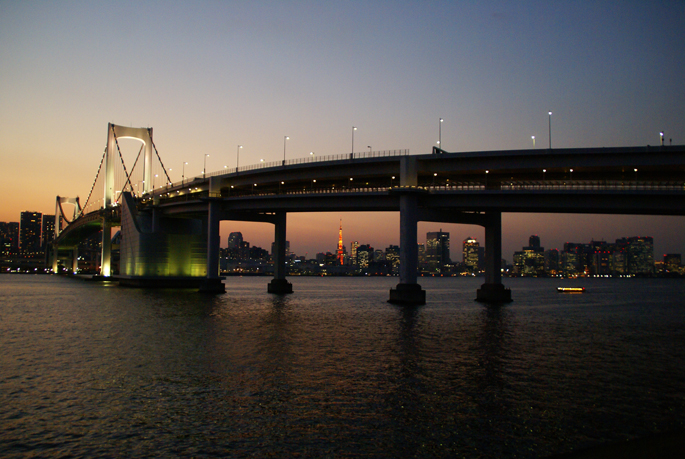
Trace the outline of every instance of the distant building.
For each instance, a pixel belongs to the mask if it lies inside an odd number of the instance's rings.
[[[479,242],[475,239],[471,237],[467,237],[462,244],[462,261],[466,269],[471,272],[477,272],[480,264],[480,257],[479,251],[480,247]]]
[[[358,261],[357,254],[359,245],[359,241],[352,241],[350,245],[351,245],[350,256],[350,263],[355,266],[358,265]]]
[[[358,247],[357,252],[357,256],[358,264],[359,268],[364,269],[368,269],[369,265],[373,260],[374,248],[368,245],[364,244]]]
[[[18,251],[19,243],[19,222],[0,222],[0,252],[4,255],[8,255],[12,253],[16,253]]]
[[[551,275],[557,275],[560,271],[560,251],[557,249],[552,249],[544,251],[544,263],[546,272]]]
[[[42,217],[42,242],[41,246],[43,251],[47,250],[48,244],[54,240],[55,232],[55,215],[48,215],[44,214]]]
[[[536,234],[529,237],[529,246],[523,247],[521,251],[515,252],[514,257],[514,269],[516,273],[521,276],[538,277],[546,275],[544,247],[540,247],[540,238]]]
[[[441,229],[437,232],[428,232],[426,238],[425,259],[430,271],[442,271],[446,265],[451,264],[450,255],[450,237],[448,232],[443,232]]]
[[[36,252],[40,252],[41,239],[42,214],[38,212],[31,212],[26,211],[21,212],[20,221],[20,234],[19,236],[20,250],[25,253]]]
[[[399,271],[400,258],[399,257],[400,251],[400,247],[396,245],[391,245],[386,248],[385,253],[385,257],[387,261],[391,264],[393,273],[397,274]]]
[[[241,232],[231,232],[229,235],[227,248],[230,249],[240,250],[243,241],[243,237]]]
[[[638,275],[654,275],[654,269],[653,242],[653,237],[630,237],[628,240],[628,270],[629,274]]]
[[[667,272],[672,273],[679,273],[681,266],[681,254],[664,254],[663,260],[664,266]]]

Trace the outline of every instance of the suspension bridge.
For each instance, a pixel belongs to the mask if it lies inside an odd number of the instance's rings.
[[[100,276],[112,278],[111,251],[112,227],[122,228],[118,281],[123,285],[146,286],[193,286],[205,291],[224,291],[225,287],[219,275],[219,222],[223,220],[266,222],[274,224],[274,278],[268,286],[269,293],[292,293],[292,286],[287,280],[285,249],[287,214],[292,212],[369,211],[397,211],[400,215],[400,283],[390,291],[390,302],[416,304],[425,303],[425,292],[418,283],[417,222],[422,221],[475,224],[485,227],[485,282],[477,292],[477,299],[488,302],[510,302],[512,293],[501,284],[501,213],[506,212],[532,212],[664,215],[685,215],[685,146],[518,150],[451,153],[435,148],[428,154],[410,155],[407,150],[355,153],[334,156],[302,158],[226,169],[172,182],[153,141],[152,128],[132,128],[109,124],[106,147],[94,183],[82,209],[77,199],[57,197],[53,267],[55,271],[60,251],[72,251],[72,260],[77,259],[75,249],[83,238],[101,231]],[[130,170],[126,167],[118,140],[128,138],[143,143]],[[75,207],[69,218],[63,209],[64,203]]]

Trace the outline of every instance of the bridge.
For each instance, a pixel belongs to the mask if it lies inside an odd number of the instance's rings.
[[[154,162],[152,129],[108,125],[108,142],[102,162],[105,167],[104,196],[96,205],[91,193],[85,206],[63,230],[56,224],[55,248],[73,247],[74,242],[94,231],[102,231],[102,276],[110,277],[111,226],[121,225],[122,238],[119,282],[123,285],[196,285],[206,291],[223,291],[224,285],[219,275],[219,221],[226,220],[268,222],[274,225],[274,277],[267,289],[273,293],[292,293],[292,286],[286,279],[285,247],[287,214],[292,212],[369,211],[395,211],[400,213],[400,277],[398,286],[390,291],[389,302],[417,304],[425,303],[425,292],[418,283],[417,222],[422,221],[474,224],[485,228],[485,282],[477,292],[477,299],[486,302],[510,302],[512,293],[503,286],[501,276],[501,213],[506,212],[539,212],[662,215],[685,215],[685,146],[518,150],[453,153],[434,148],[430,154],[410,155],[407,150],[347,154],[328,157],[314,157],[225,169],[172,184],[167,175],[155,187],[152,168],[162,163],[158,153]],[[127,172],[116,139],[126,136],[142,141],[145,158],[140,189],[136,189],[134,175]],[[121,184],[114,184],[115,152],[122,160]]]

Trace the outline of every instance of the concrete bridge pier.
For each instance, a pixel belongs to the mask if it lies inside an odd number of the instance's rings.
[[[201,283],[199,288],[200,292],[213,293],[225,293],[225,287],[219,274],[220,231],[220,202],[217,200],[209,200],[208,205],[207,236],[207,273],[206,277]]]
[[[101,261],[100,276],[105,277],[111,277],[111,242],[112,236],[111,231],[112,225],[110,220],[106,216],[103,218],[102,229],[101,252]]]
[[[276,212],[274,224],[275,228],[274,251],[273,255],[274,259],[274,277],[268,285],[268,293],[283,294],[293,293],[292,284],[286,280],[287,269],[286,262],[286,228],[287,212]]]
[[[504,303],[512,301],[511,294],[511,290],[504,287],[501,281],[501,212],[486,212],[484,225],[485,231],[485,282],[477,292],[477,301],[488,303]]]
[[[400,216],[400,282],[395,289],[390,290],[388,302],[396,304],[409,305],[418,305],[425,304],[425,292],[417,282],[418,262],[417,230],[418,218],[418,172],[417,161],[415,157],[405,156],[400,159],[400,188],[399,192]]]
[[[417,229],[418,218],[417,194],[413,193],[408,193],[400,196],[400,282],[395,289],[390,289],[388,302],[396,304],[407,305],[418,305],[425,304],[425,292],[417,282],[418,260]]]

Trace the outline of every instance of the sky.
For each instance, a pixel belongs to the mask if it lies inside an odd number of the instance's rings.
[[[54,214],[55,195],[87,197],[106,145],[107,123],[154,129],[154,142],[173,180],[180,180],[182,162],[187,162],[186,177],[201,174],[206,153],[208,172],[235,164],[237,145],[242,145],[240,165],[282,159],[284,135],[288,135],[287,158],[349,153],[352,126],[356,126],[354,151],[409,149],[412,155],[429,153],[438,139],[439,118],[443,118],[442,145],[449,152],[531,148],[534,134],[538,148],[548,145],[548,111],[553,111],[551,126],[553,147],[596,147],[658,145],[660,131],[677,146],[685,144],[685,40],[685,1],[372,1],[110,1],[0,1],[0,221],[18,221],[21,210]],[[662,253],[685,253],[685,217],[536,214],[503,214],[503,257],[509,260],[536,233],[545,247],[562,249],[565,242],[613,241],[620,237],[653,236],[657,260]],[[337,249],[339,219],[343,220],[344,245],[354,240],[382,249],[399,241],[399,213],[323,213],[288,215],[288,239],[292,250],[301,255]],[[461,261],[461,241],[471,236],[483,242],[483,228],[465,225],[419,223],[419,242],[424,242],[426,231],[450,231],[453,259]],[[222,222],[222,247],[231,231],[240,231],[252,245],[270,249],[273,225]],[[138,147],[123,153],[128,162],[134,160]]]

